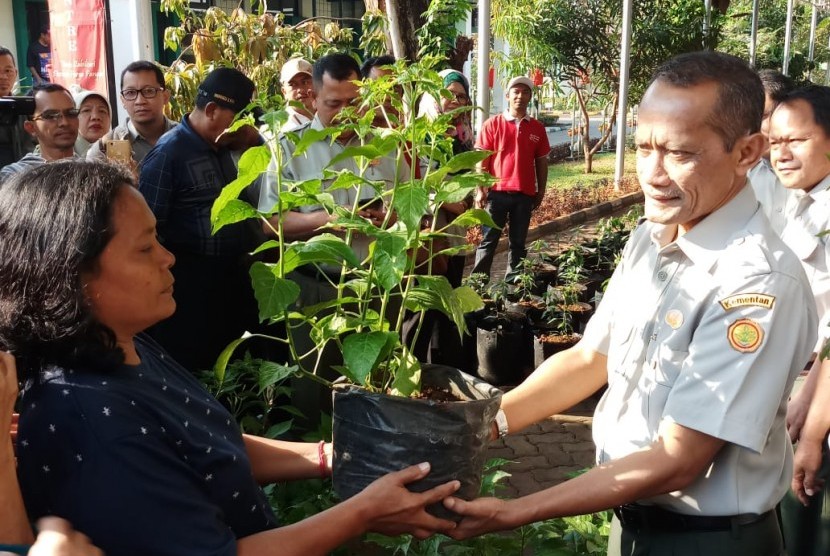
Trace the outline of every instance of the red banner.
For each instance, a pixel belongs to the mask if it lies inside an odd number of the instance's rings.
[[[48,0],[50,18],[51,44],[52,55],[51,80],[66,87],[79,84],[83,89],[96,91],[107,97],[107,86],[105,34],[105,12],[103,0]]]

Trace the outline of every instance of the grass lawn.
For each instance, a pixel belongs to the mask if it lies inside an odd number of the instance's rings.
[[[584,174],[584,160],[569,161],[549,165],[548,176],[548,187],[562,189],[572,188],[577,185],[591,183],[606,177],[613,181],[615,169],[615,152],[608,153],[599,153],[593,157],[592,174]],[[624,171],[624,177],[635,177],[635,152],[626,152]]]

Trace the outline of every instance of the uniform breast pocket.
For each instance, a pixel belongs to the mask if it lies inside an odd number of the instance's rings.
[[[688,356],[688,351],[684,351],[673,349],[665,344],[661,344],[658,348],[649,365],[649,374],[651,379],[658,385],[670,387],[673,386],[681,371],[684,363]]]
[[[612,329],[609,341],[608,361],[609,381],[615,376],[621,376],[630,377],[635,373],[637,365],[637,357],[633,356],[640,352],[643,348],[642,331],[636,328],[620,329]]]

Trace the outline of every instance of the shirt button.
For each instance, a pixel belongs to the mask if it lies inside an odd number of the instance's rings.
[[[661,271],[658,272],[657,277],[660,281],[665,281],[667,278],[667,272],[661,270]]]

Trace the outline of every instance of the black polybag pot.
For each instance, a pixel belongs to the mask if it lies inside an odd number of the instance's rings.
[[[501,391],[452,367],[425,364],[422,368],[422,388],[430,386],[446,390],[467,401],[451,402],[437,402],[426,399],[413,399],[374,393],[352,386],[336,390],[333,395],[333,487],[338,496],[344,500],[360,492],[376,479],[388,473],[423,462],[429,462],[432,470],[425,478],[407,485],[409,491],[422,492],[452,480],[460,480],[461,486],[454,496],[469,500],[478,496],[491,426],[500,405]],[[439,503],[429,508],[429,512],[442,518],[455,516]]]
[[[522,382],[533,370],[533,333],[527,316],[517,313],[506,312],[487,316],[479,321],[477,333],[478,376],[487,382],[497,386],[516,385]]]

